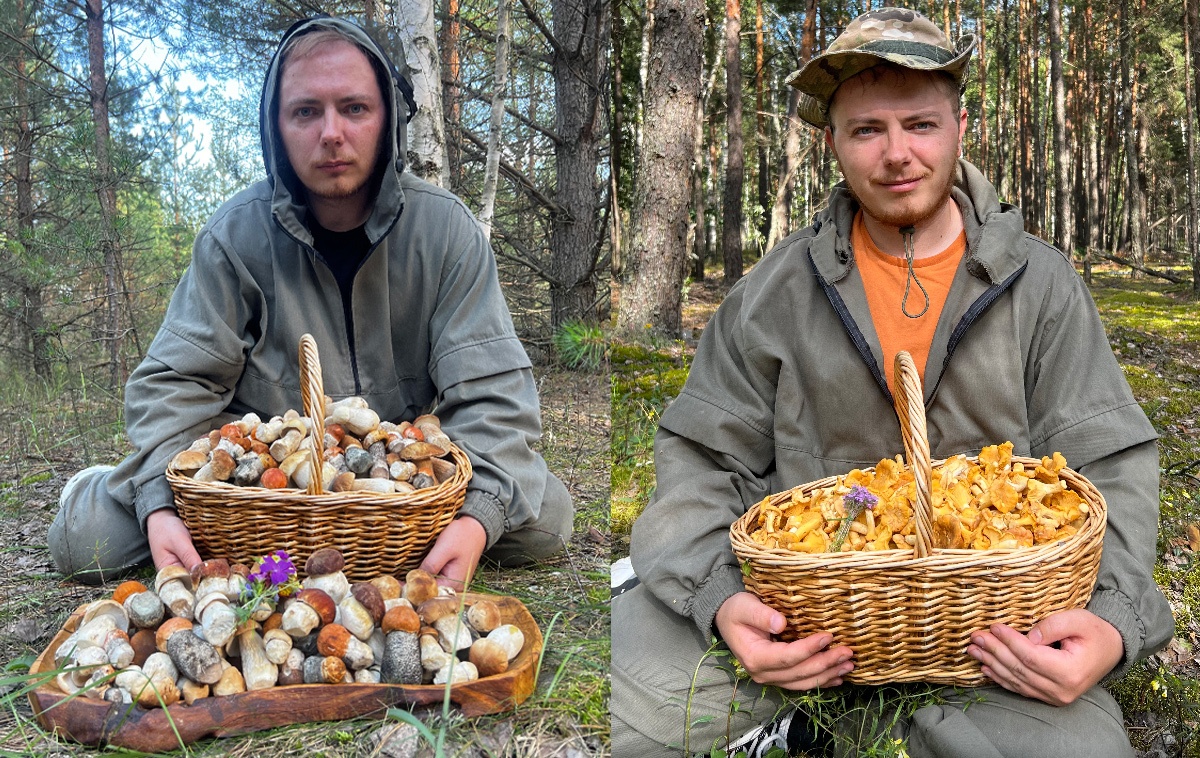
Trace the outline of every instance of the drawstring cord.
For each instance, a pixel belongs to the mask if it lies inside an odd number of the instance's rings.
[[[917,319],[924,315],[928,310],[930,303],[928,292],[915,275],[914,264],[914,258],[915,252],[913,238],[916,228],[912,226],[907,226],[899,230],[903,237],[907,269],[906,284],[902,302],[902,311],[905,316],[911,319]],[[924,307],[918,314],[910,314],[907,309],[907,302],[912,281],[916,283],[926,301]]]

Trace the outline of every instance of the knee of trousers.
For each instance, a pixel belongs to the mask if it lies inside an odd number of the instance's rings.
[[[685,748],[688,753],[707,752],[714,746],[721,747],[777,713],[783,704],[779,694],[753,683],[733,678],[727,649],[706,642],[691,619],[674,612],[641,585],[612,599],[612,688],[610,706],[613,722],[613,755],[678,755]],[[657,746],[650,753],[647,746]]]
[[[108,494],[107,485],[112,466],[96,466],[79,472],[69,481],[60,497],[59,509],[47,533],[48,548],[59,572],[87,584],[99,584],[151,560],[149,545],[137,519]]]
[[[1120,709],[1110,694],[1096,685],[1069,706],[1056,707],[994,687],[984,688],[952,697],[953,702],[922,708],[913,715],[908,732],[909,752],[916,758],[970,754],[1028,758],[1043,756],[1058,758],[1133,758],[1134,754],[1124,727]]]
[[[573,534],[574,509],[571,496],[563,483],[552,474],[547,473],[545,490],[537,519],[519,530],[503,535],[485,554],[486,558],[504,567],[518,566],[553,556],[561,552]]]

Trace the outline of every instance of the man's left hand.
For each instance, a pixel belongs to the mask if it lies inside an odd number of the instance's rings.
[[[1123,640],[1115,627],[1087,610],[1073,609],[1049,615],[1037,623],[1026,636],[1004,624],[993,624],[989,630],[974,633],[967,653],[983,664],[983,673],[1007,690],[1057,706],[1068,705],[1098,682],[1117,665],[1124,653]],[[1057,641],[1059,648],[1051,647]]]
[[[434,545],[419,567],[436,576],[439,583],[461,592],[468,585],[486,545],[487,535],[481,523],[470,516],[460,516],[450,523],[435,541]]]

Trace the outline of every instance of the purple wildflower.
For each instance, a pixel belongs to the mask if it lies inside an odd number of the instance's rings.
[[[878,503],[878,497],[861,485],[853,485],[849,493],[843,496],[843,501],[848,510],[852,505],[857,507],[856,511],[861,512],[862,508],[872,509]]]

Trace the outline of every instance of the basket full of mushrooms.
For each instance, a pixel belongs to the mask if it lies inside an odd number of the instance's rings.
[[[316,550],[304,564],[303,579],[284,550],[260,558],[253,568],[209,558],[189,571],[179,566],[161,568],[153,582],[125,581],[108,597],[81,606],[30,669],[40,684],[29,697],[42,726],[86,744],[107,743],[150,752],[166,751],[207,736],[222,736],[306,721],[336,720],[378,713],[389,706],[437,703],[447,694],[469,716],[513,709],[533,692],[543,636],[526,608],[514,597],[450,592],[420,568],[407,573],[404,583],[384,573],[366,582],[350,582],[342,553],[327,547]]]
[[[302,336],[299,351],[303,415],[293,410],[265,421],[253,413],[209,433],[172,458],[166,472],[177,508],[202,556],[224,556],[243,563],[279,547],[303,562],[320,545],[339,544],[356,580],[414,569],[463,503],[472,471],[469,459],[442,430],[438,418],[430,414],[397,424],[381,420],[360,397],[331,402],[324,394],[317,345],[310,335]]]

